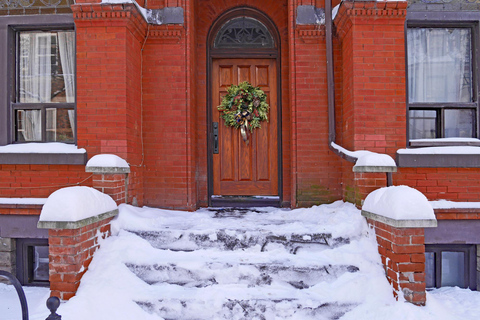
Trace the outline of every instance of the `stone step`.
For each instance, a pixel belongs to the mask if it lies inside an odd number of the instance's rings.
[[[231,299],[225,299],[221,305],[217,306],[214,301],[202,300],[190,300],[167,299],[155,301],[137,301],[136,303],[147,312],[156,314],[167,320],[185,320],[218,319],[246,320],[257,319],[267,320],[274,319],[331,320],[338,319],[353,308],[356,305],[339,304],[335,303],[307,302],[296,299],[279,299],[275,300],[261,299],[251,299],[247,300]]]
[[[196,287],[199,288],[218,285],[233,284],[244,284],[250,287],[271,285],[272,282],[279,283],[285,283],[297,289],[305,289],[321,282],[330,282],[347,272],[353,273],[359,270],[357,267],[340,265],[316,266],[303,267],[291,266],[280,264],[251,264],[243,263],[235,264],[216,262],[206,262],[200,268],[197,264],[194,269],[173,264],[160,264],[148,265],[126,264],[130,271],[147,283],[152,285],[162,283],[173,284],[190,288]]]
[[[302,249],[311,249],[317,251],[340,245],[349,243],[350,239],[340,238],[332,238],[331,234],[324,233],[306,234],[274,234],[270,232],[258,230],[218,230],[210,233],[180,230],[164,230],[160,231],[129,231],[148,241],[154,248],[161,249],[167,249],[177,251],[190,251],[202,249],[213,248],[230,251],[251,248],[257,246],[260,251],[268,251],[271,247],[278,248],[274,244],[280,245],[293,254]]]

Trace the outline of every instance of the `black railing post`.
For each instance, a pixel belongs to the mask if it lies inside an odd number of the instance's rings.
[[[48,297],[46,304],[51,313],[46,320],[61,320],[61,316],[56,313],[56,311],[60,305],[60,299],[57,297],[53,296],[49,298]]]
[[[22,320],[28,320],[28,308],[26,299],[25,294],[21,285],[17,278],[10,273],[5,271],[0,270],[0,276],[7,278],[15,288],[19,297],[21,305],[22,313]]]

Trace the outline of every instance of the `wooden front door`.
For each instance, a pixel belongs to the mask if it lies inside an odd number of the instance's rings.
[[[212,69],[212,122],[218,122],[218,153],[213,155],[213,195],[232,196],[278,196],[278,172],[277,89],[276,60],[272,59],[214,59]],[[249,144],[244,143],[239,129],[226,127],[217,108],[230,85],[240,83],[247,80],[254,86],[260,87],[266,94],[270,110],[268,116],[270,122],[262,122],[260,129],[255,129],[249,137]]]

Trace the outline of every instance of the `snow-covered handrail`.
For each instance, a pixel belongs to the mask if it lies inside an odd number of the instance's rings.
[[[340,156],[348,161],[355,163],[353,167],[353,172],[396,172],[397,168],[396,164],[392,157],[386,154],[382,154],[369,151],[365,150],[354,151],[350,151],[340,146],[333,142],[331,142],[331,146]]]

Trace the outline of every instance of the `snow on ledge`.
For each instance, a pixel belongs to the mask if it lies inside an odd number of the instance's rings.
[[[76,222],[116,210],[117,206],[114,200],[109,196],[93,188],[82,186],[77,186],[73,187],[69,187],[57,190],[49,196],[41,212],[39,221],[50,222]]]
[[[417,190],[407,186],[392,186],[378,189],[370,193],[366,198],[363,205],[362,210],[395,220],[436,220],[432,206],[424,195]]]
[[[83,148],[78,148],[77,146],[70,144],[55,142],[50,142],[48,143],[31,143],[13,144],[4,146],[0,146],[0,153],[25,153],[60,154],[83,154],[87,151]]]
[[[93,156],[87,163],[86,166],[89,167],[96,167],[109,168],[113,167],[120,168],[130,168],[130,167],[127,162],[123,159],[116,155],[110,154],[101,154]]]
[[[480,209],[480,202],[459,202],[444,200],[437,200],[433,201],[429,201],[434,210],[435,209]]]
[[[44,205],[47,199],[48,198],[0,198],[0,204],[17,205]]]
[[[389,171],[395,171],[396,169],[396,164],[393,158],[386,154],[381,154],[365,150],[354,151],[350,151],[332,142],[331,144],[333,148],[344,154],[353,158],[357,159],[354,166],[354,170],[361,167],[364,168],[372,167],[385,168],[394,168],[395,170],[386,170]]]

